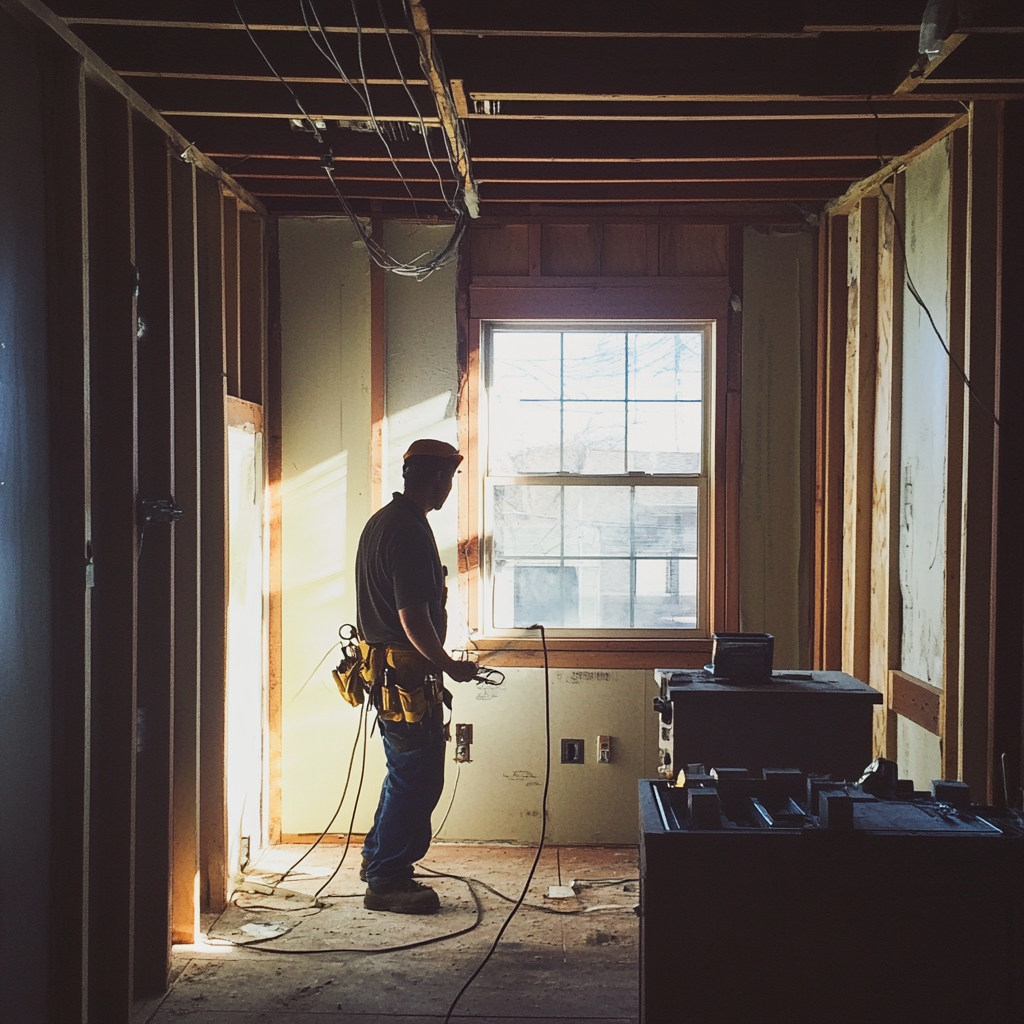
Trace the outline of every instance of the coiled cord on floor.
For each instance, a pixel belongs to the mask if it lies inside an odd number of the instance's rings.
[[[549,661],[545,627],[541,624],[537,624],[530,628],[539,630],[541,634],[544,666],[545,752],[545,777],[542,797],[541,818],[541,832],[537,852],[520,896],[503,923],[484,958],[459,990],[449,1007],[443,1024],[449,1024],[454,1011],[462,997],[489,962],[506,930],[525,900],[543,852],[546,833],[548,794],[551,774],[551,729]]]

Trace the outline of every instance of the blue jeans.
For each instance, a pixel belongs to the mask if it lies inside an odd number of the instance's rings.
[[[366,861],[366,877],[372,889],[388,889],[413,877],[413,864],[426,854],[432,838],[431,815],[443,791],[445,744],[442,722],[442,708],[437,708],[436,713],[415,724],[379,720],[388,770],[382,788],[372,828],[367,833],[362,853]]]

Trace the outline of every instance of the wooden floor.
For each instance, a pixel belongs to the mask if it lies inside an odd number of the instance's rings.
[[[360,896],[366,887],[358,881],[359,851],[355,846],[327,890],[327,909],[295,909],[295,901],[241,893],[223,915],[205,920],[205,942],[173,949],[173,985],[164,1000],[137,1008],[136,1024],[277,1024],[421,1024],[443,1021],[453,998],[483,958],[512,906],[479,883],[517,899],[536,851],[524,847],[436,844],[421,866],[478,880],[470,883],[449,877],[430,881],[441,897],[442,911],[420,918],[364,910]],[[636,848],[546,848],[525,904],[510,925],[493,957],[460,1001],[452,1018],[464,1024],[509,1024],[518,1020],[539,1024],[633,1024],[637,1016],[638,941]],[[315,893],[338,863],[341,847],[318,848],[284,884],[298,891]],[[282,846],[266,851],[248,878],[271,880],[306,850],[300,846]],[[470,928],[477,916],[474,890],[482,908],[481,924],[468,933],[409,950],[373,952]],[[548,886],[594,880],[574,898],[555,900],[546,897]],[[240,945],[268,935],[277,936],[247,949]]]

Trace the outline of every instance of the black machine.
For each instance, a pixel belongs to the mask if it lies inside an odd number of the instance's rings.
[[[882,703],[882,693],[841,672],[771,671],[771,652],[734,641],[726,648],[716,636],[716,658],[714,664],[699,670],[657,669],[654,676],[660,692],[653,705],[659,716],[659,775],[673,780],[687,763],[728,766],[741,765],[754,770],[797,764],[802,770],[844,778],[855,778],[872,757],[872,718],[874,705]]]
[[[964,783],[935,783],[932,792],[914,792],[912,782],[898,779],[894,762],[878,761],[853,785],[791,769],[748,770],[690,764],[684,781],[640,781],[641,869],[641,1023],[654,1024],[686,1019],[711,1024],[962,1024],[1018,1024],[1024,1017],[1021,976],[1024,971],[1024,831],[1014,813],[973,805]]]

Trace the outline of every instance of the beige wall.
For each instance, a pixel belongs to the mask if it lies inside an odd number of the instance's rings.
[[[812,396],[815,321],[813,315],[814,275],[812,235],[806,232],[779,233],[747,227],[744,236],[744,291],[743,295],[740,532],[740,622],[742,630],[774,634],[776,667],[801,668],[809,665],[809,571],[812,450],[807,437]]]
[[[282,828],[285,833],[321,831],[336,806],[358,716],[340,699],[330,675],[334,655],[305,683],[337,637],[338,626],[355,618],[353,586],[354,556],[360,528],[370,514],[369,275],[365,251],[348,222],[335,218],[285,219],[280,224],[283,359],[282,390],[283,451],[282,456]],[[372,745],[371,772],[380,771],[378,746]]]
[[[302,687],[343,622],[353,618],[352,580],[355,545],[369,509],[369,282],[366,257],[349,226],[339,219],[287,219],[281,221],[284,473],[282,503],[283,615],[283,672],[282,831],[287,834],[320,832],[337,806],[358,715],[339,698],[330,677],[331,659]],[[657,761],[657,721],[650,708],[655,691],[651,670],[552,670],[551,675],[552,769],[548,838],[559,843],[635,843],[638,778],[653,776]],[[442,834],[445,839],[531,841],[538,837],[544,768],[544,674],[539,668],[510,669],[502,688],[455,684],[454,722],[474,725],[473,761],[458,768],[449,762],[446,789],[434,818],[439,825],[458,781],[456,797]],[[455,317],[455,266],[422,281],[386,276],[387,374],[384,495],[400,488],[401,455],[414,436],[433,436],[455,443],[457,380]],[[773,338],[775,356],[799,364],[801,302],[808,293],[800,239],[768,239],[761,261],[776,268],[768,289],[787,294],[790,329]],[[445,240],[447,228],[389,222],[385,227],[386,244],[397,256],[411,258]],[[366,778],[355,824],[357,832],[369,827],[384,770],[378,737],[370,738]],[[442,558],[455,577],[458,504],[454,493],[443,510],[430,515]],[[781,490],[778,479],[770,475],[760,491],[777,516],[799,523],[798,485]],[[797,618],[798,587],[779,589],[766,622],[782,634]],[[585,740],[586,764],[558,764],[561,738]],[[451,589],[449,642],[464,643],[465,630],[454,585]],[[777,562],[777,572],[797,572],[799,527],[789,527],[787,557]],[[597,735],[613,736],[613,764],[596,763]],[[743,383],[756,391],[763,366],[753,359]],[[756,297],[760,262],[748,272],[747,292]],[[352,806],[351,793],[339,818],[346,829]],[[790,435],[776,431],[778,446]]]

